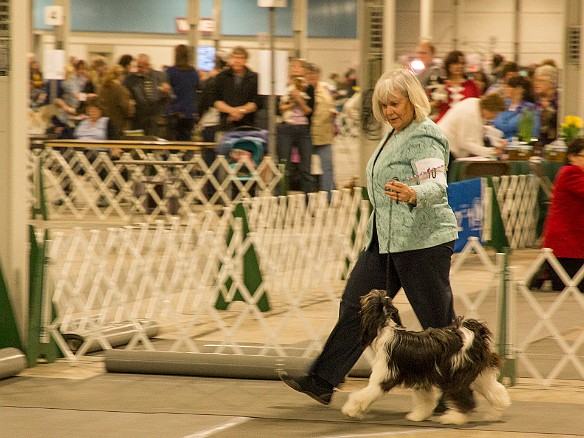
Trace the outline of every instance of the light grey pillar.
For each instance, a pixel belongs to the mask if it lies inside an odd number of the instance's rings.
[[[5,278],[10,292],[14,311],[19,327],[22,340],[27,338],[26,328],[28,321],[28,235],[27,224],[29,217],[27,206],[28,186],[26,167],[28,143],[27,126],[28,79],[29,75],[25,54],[30,51],[30,41],[31,35],[29,3],[18,0],[9,0],[8,42],[10,53],[9,64],[5,76],[0,76],[0,96],[4,96],[0,105],[2,116],[0,120],[0,143],[2,150],[2,158],[0,162],[0,197],[2,204],[0,211],[0,228],[2,235],[0,242],[0,260]]]
[[[420,0],[420,41],[429,40],[430,42],[433,38],[432,16],[433,10],[433,0]]]
[[[191,60],[194,66],[197,67],[197,50],[199,39],[199,31],[198,27],[200,18],[200,0],[189,0],[188,8],[189,36],[189,45]]]
[[[395,21],[396,19],[396,0],[384,0],[384,10],[383,14],[384,18],[383,23],[383,62],[384,72],[393,68],[395,63],[395,35],[396,25]]]
[[[307,58],[307,52],[307,0],[293,0],[293,22],[294,44],[294,56],[300,58]]]
[[[215,25],[215,30],[213,34],[213,38],[214,44],[216,51],[219,51],[220,47],[221,31],[221,18],[222,4],[222,0],[213,0],[213,18]]]
[[[53,4],[57,6],[61,6],[63,10],[63,25],[55,27],[55,49],[63,50],[67,50],[70,31],[70,17],[71,13],[70,4],[70,0],[53,0]]]
[[[584,54],[584,44],[582,44],[582,23],[584,23],[584,8],[579,0],[565,0],[565,26],[563,46],[563,67],[560,100],[560,114],[558,114],[558,122],[562,122],[564,115],[573,115],[584,116],[584,88],[582,85]]]

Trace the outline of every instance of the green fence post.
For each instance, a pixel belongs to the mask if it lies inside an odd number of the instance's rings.
[[[48,239],[48,231],[45,231],[43,244],[39,244],[36,238],[35,231],[33,226],[29,226],[30,253],[29,270],[30,285],[29,288],[29,333],[28,337],[27,360],[29,367],[34,366],[40,358],[50,363],[62,356],[56,344],[48,332],[43,322],[44,278],[46,243]],[[53,319],[57,316],[51,301],[51,318]]]
[[[14,347],[24,352],[22,345],[20,336],[12,308],[8,286],[5,281],[1,265],[0,266],[0,348]]]
[[[511,282],[511,274],[508,264],[509,248],[504,248],[503,253],[497,255],[501,261],[500,266],[500,286],[501,294],[500,298],[499,321],[498,352],[504,359],[504,362],[499,379],[508,386],[514,386],[516,382],[516,366],[515,355],[513,351],[511,335],[509,331],[509,318],[513,316],[510,313],[511,294],[508,288]]]
[[[48,220],[48,210],[46,204],[46,198],[44,184],[43,170],[44,164],[44,160],[39,157],[38,162],[39,164],[35,170],[34,184],[34,188],[36,195],[37,203],[32,206],[32,218],[36,218],[37,214],[40,214],[43,220]]]
[[[492,190],[491,209],[492,224],[491,229],[491,240],[487,243],[498,252],[502,252],[505,247],[509,250],[510,244],[506,234],[504,225],[502,219],[500,207],[498,202],[492,177],[487,177],[488,185]]]
[[[244,255],[243,260],[243,275],[244,283],[251,296],[253,296],[263,281],[256,253],[252,243]],[[242,204],[238,203],[234,211],[233,216],[242,219],[244,239],[249,235],[249,226],[244,208]],[[257,302],[257,306],[262,312],[266,312],[270,310],[269,300],[265,290],[262,297]],[[226,310],[230,303],[226,301],[224,296],[220,293],[217,299],[215,306],[218,310]],[[239,291],[236,292],[232,301],[245,301],[245,299]],[[227,244],[229,245],[233,236],[232,228],[228,233]],[[226,289],[229,290],[232,284],[232,279],[226,280]]]

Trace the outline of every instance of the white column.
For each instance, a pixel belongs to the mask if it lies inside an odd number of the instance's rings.
[[[563,66],[560,86],[561,90],[559,106],[558,122],[562,122],[564,115],[577,115],[584,118],[584,87],[582,84],[582,79],[584,56],[584,33],[582,29],[584,21],[584,7],[579,0],[565,0],[564,5],[564,24],[563,57],[562,62]],[[579,60],[570,59],[569,52],[569,30],[571,27],[580,28],[580,37]]]
[[[431,41],[433,38],[432,20],[433,4],[433,0],[420,0],[420,41],[427,40]]]
[[[222,4],[222,0],[213,0],[213,19],[215,23],[215,30],[213,35],[214,45],[217,52],[220,48],[221,30],[221,18]]]
[[[308,0],[293,0],[293,32],[295,56],[301,58],[307,58],[307,4]]]
[[[188,7],[189,36],[189,48],[191,52],[191,59],[195,68],[197,65],[197,50],[199,38],[199,31],[198,26],[200,18],[200,0],[189,0]]]
[[[388,71],[394,67],[395,61],[395,30],[396,26],[395,22],[396,16],[396,0],[384,0],[384,9],[383,14],[384,18],[383,23],[383,72]]]
[[[67,51],[69,37],[70,31],[70,14],[71,16],[70,0],[53,0],[53,4],[56,5],[61,6],[63,10],[63,22],[62,26],[57,26],[55,29],[55,49],[61,49]]]
[[[0,258],[4,275],[11,295],[15,316],[18,322],[22,340],[26,340],[26,331],[28,311],[28,234],[27,225],[29,218],[26,199],[29,195],[27,189],[29,185],[26,175],[26,152],[28,148],[27,123],[28,81],[28,66],[24,54],[30,51],[30,41],[31,35],[30,16],[31,12],[29,2],[18,0],[9,0],[10,14],[9,30],[10,46],[10,68],[8,76],[0,77],[0,95],[7,96],[6,111],[3,116],[4,121],[0,125],[0,141],[2,145],[3,156],[0,167],[0,197],[2,204],[0,211],[0,227],[2,234],[0,241]]]

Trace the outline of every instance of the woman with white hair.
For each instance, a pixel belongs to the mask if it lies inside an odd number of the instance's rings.
[[[536,103],[540,116],[540,125],[539,142],[542,147],[557,138],[557,123],[558,101],[557,85],[558,83],[558,69],[550,65],[544,64],[535,69],[533,80],[533,90],[536,97]]]
[[[364,351],[360,341],[360,298],[373,289],[386,289],[392,298],[403,288],[423,328],[448,326],[455,317],[449,274],[454,245],[457,235],[457,223],[453,212],[448,203],[446,189],[446,169],[449,158],[448,142],[439,127],[429,119],[430,105],[423,88],[413,72],[405,69],[397,69],[384,74],[377,82],[373,95],[373,110],[375,118],[382,123],[389,123],[390,127],[375,150],[366,167],[367,187],[372,209],[368,224],[366,246],[358,259],[348,280],[340,304],[339,318],[320,355],[309,368],[307,375],[293,378],[282,372],[281,379],[292,388],[308,395],[324,405],[330,403],[334,388],[340,384]],[[474,402],[471,395],[468,402],[470,407]]]

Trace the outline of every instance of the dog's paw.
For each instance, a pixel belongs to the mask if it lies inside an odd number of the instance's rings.
[[[509,405],[502,407],[490,407],[490,408],[484,416],[483,419],[486,421],[500,421],[502,418],[505,408]]]
[[[443,415],[439,417],[438,421],[442,424],[447,425],[465,425],[468,421],[468,416],[465,414],[455,410],[449,409]]]
[[[349,398],[349,399],[343,406],[341,410],[342,413],[350,417],[360,420],[364,418],[364,413],[362,408],[359,403],[355,402],[354,399]]]
[[[424,421],[428,419],[432,414],[432,411],[428,412],[426,412],[418,410],[414,410],[406,415],[406,419],[410,421],[417,422]]]

